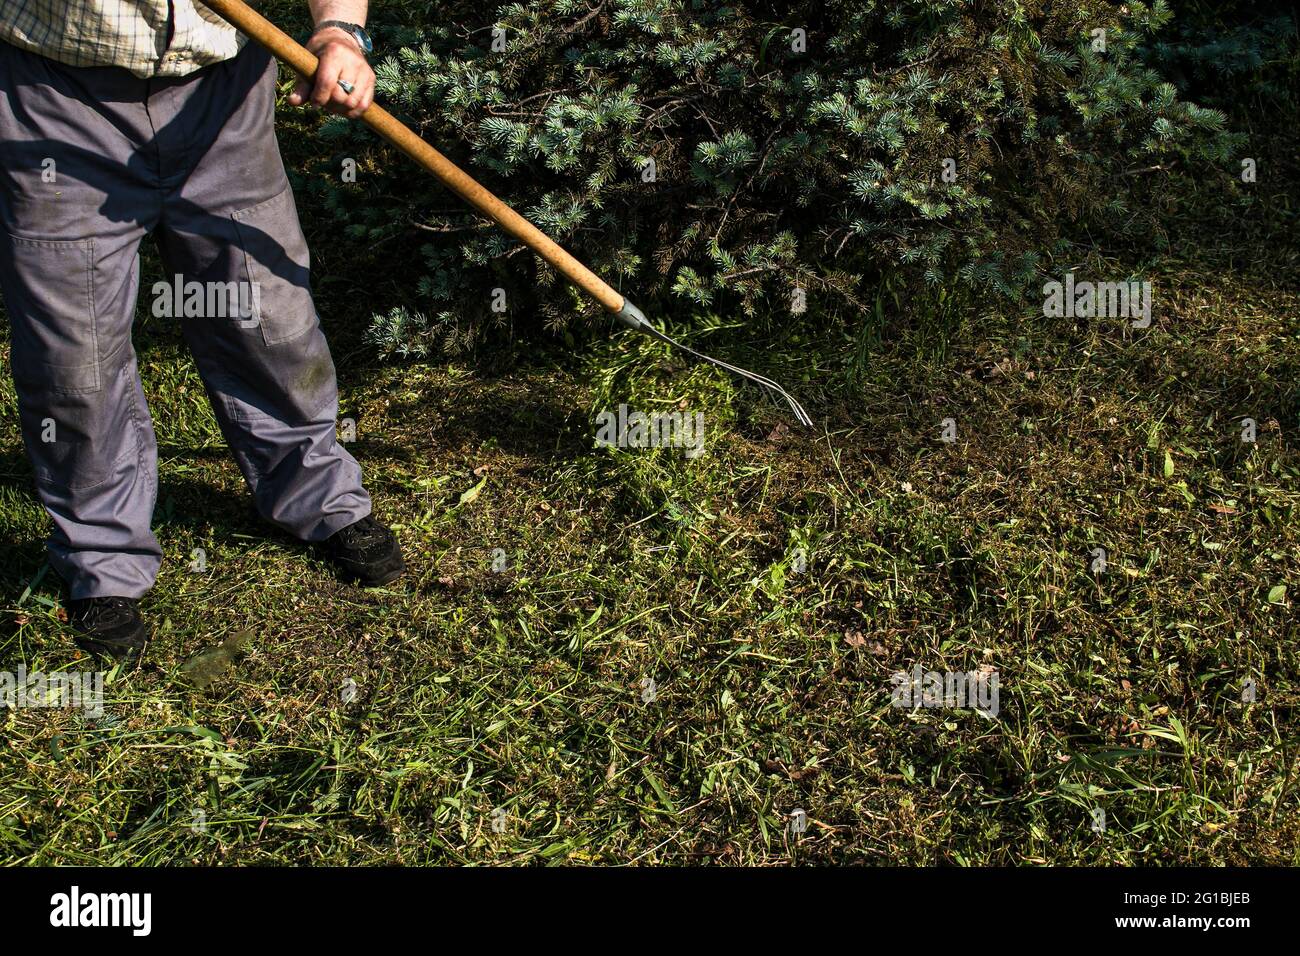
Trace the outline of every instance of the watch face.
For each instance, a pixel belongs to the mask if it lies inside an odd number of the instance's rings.
[[[354,34],[362,48],[364,53],[368,56],[373,52],[373,43],[371,37],[365,29],[357,25],[354,29]]]

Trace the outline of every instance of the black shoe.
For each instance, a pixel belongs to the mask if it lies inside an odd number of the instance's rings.
[[[67,601],[69,621],[76,632],[74,640],[78,646],[97,657],[104,656],[130,663],[139,659],[148,641],[149,631],[138,610],[138,599],[122,597],[95,597]]]
[[[398,542],[393,532],[369,515],[335,533],[319,545],[325,556],[335,565],[344,579],[354,581],[366,587],[380,586],[392,582],[404,572],[405,565]]]

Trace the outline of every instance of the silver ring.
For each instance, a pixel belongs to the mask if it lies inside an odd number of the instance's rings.
[[[343,89],[346,94],[351,95],[354,91],[354,86],[350,83],[341,79],[338,82],[340,87]]]

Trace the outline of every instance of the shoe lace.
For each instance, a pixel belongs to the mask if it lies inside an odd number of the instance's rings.
[[[104,621],[110,621],[127,617],[134,603],[129,599],[120,597],[95,597],[89,599],[76,616],[84,623]]]
[[[386,535],[382,526],[370,515],[361,519],[350,526],[338,532],[338,541],[347,548],[363,550],[385,541]]]
[[[383,537],[379,523],[368,515],[338,532],[338,540],[349,546],[366,545]]]

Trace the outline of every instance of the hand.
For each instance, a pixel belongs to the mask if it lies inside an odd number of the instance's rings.
[[[331,26],[316,33],[307,44],[307,48],[320,59],[315,81],[301,80],[287,99],[292,106],[302,106],[310,102],[318,107],[355,119],[359,118],[373,102],[375,86],[375,74],[359,48],[356,39],[345,31]],[[338,83],[342,79],[351,85],[352,93],[348,95]]]

